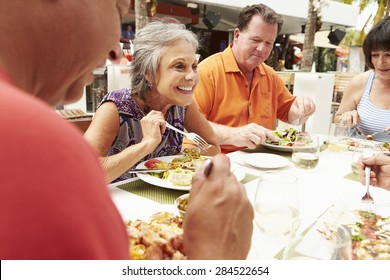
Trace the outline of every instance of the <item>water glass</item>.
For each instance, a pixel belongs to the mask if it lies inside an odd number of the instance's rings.
[[[349,127],[345,125],[341,124],[333,123],[330,128],[329,134],[328,137],[328,144],[329,142],[328,148],[330,151],[337,152],[344,152],[348,151],[348,149],[350,142]]]
[[[255,216],[255,223],[262,233],[277,238],[287,238],[291,232],[297,229],[299,225],[299,216],[298,193],[297,178],[294,176],[283,172],[269,171],[261,174],[256,191],[254,204]]]
[[[351,166],[352,171],[354,175],[359,176],[359,162],[358,164],[359,159],[363,154],[363,149],[359,147],[355,147],[352,155]]]
[[[292,160],[295,166],[299,168],[306,169],[313,169],[318,165],[320,152],[319,141],[318,136],[301,133],[296,135],[296,139],[293,145]]]

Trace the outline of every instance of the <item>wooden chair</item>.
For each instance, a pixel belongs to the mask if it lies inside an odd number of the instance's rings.
[[[331,113],[332,111],[332,121],[334,121],[334,118],[337,111],[340,105],[343,94],[345,90],[354,76],[358,74],[359,73],[351,73],[345,72],[347,73],[341,73],[336,75],[335,77],[334,88]]]
[[[339,102],[340,104],[342,97],[343,93],[349,84],[351,80],[354,76],[358,74],[359,73],[340,73],[335,76],[334,92],[333,101],[334,102]]]
[[[278,76],[282,79],[285,85],[291,93],[293,91],[294,79],[294,73],[288,72],[277,72]]]
[[[61,110],[55,110],[58,115],[59,115],[73,124],[83,133],[87,130],[92,120],[93,115],[92,114],[88,114],[79,109],[65,109]]]

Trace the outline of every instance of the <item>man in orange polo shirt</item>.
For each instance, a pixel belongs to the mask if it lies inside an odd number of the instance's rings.
[[[280,15],[268,7],[262,4],[245,7],[240,13],[237,27],[234,31],[234,42],[222,52],[212,55],[199,64],[198,69],[201,78],[194,92],[194,98],[201,111],[210,122],[221,143],[222,151],[226,153],[244,148],[254,148],[257,144],[264,143],[267,137],[275,139],[270,130],[274,128],[276,119],[296,125],[304,123],[315,110],[315,105],[311,99],[306,97],[293,97],[275,71],[263,63],[271,53],[276,38],[281,28],[283,21]]]

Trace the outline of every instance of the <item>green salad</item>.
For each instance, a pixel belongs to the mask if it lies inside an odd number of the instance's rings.
[[[271,132],[281,140],[275,141],[268,139],[266,141],[266,143],[275,145],[284,146],[292,146],[296,138],[296,135],[300,132],[295,129],[291,127],[290,128],[282,129],[278,128],[275,130]]]

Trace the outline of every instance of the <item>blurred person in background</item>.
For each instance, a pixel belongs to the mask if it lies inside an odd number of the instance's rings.
[[[289,92],[284,83],[275,71],[264,63],[272,51],[274,44],[283,22],[282,17],[264,4],[255,4],[244,8],[240,13],[237,26],[234,31],[233,44],[229,45],[224,51],[208,57],[199,64],[198,69],[200,76],[200,81],[194,92],[194,98],[200,110],[209,121],[215,132],[221,145],[222,152],[226,153],[245,148],[255,148],[256,144],[264,143],[267,137],[277,140],[271,131],[274,127],[277,119],[296,125],[302,124],[315,112],[315,105],[310,98],[301,96],[295,97]]]
[[[121,42],[128,43],[131,41],[129,40],[134,40],[135,38],[135,34],[132,29],[132,25],[131,24],[127,24],[126,27],[126,29],[122,31]]]
[[[365,61],[370,70],[355,76],[344,91],[341,103],[335,117],[335,122],[342,122],[346,124],[350,127],[356,127],[366,135],[372,135],[377,132],[382,132],[373,136],[374,140],[385,142],[390,142],[390,40],[390,17],[386,17],[373,27],[367,35],[363,44],[363,50],[365,57]],[[356,133],[353,136],[359,137]]]
[[[196,51],[198,47],[198,41],[194,33],[186,29],[184,25],[166,21],[156,21],[148,24],[138,32],[136,40],[134,58],[130,69],[132,80],[131,87],[115,90],[107,94],[100,103],[92,122],[85,134],[86,138],[97,151],[105,171],[108,182],[125,180],[137,175],[133,173],[125,173],[128,169],[133,168],[141,162],[154,158],[179,154],[182,149],[183,135],[165,126],[165,120],[178,129],[196,133],[211,145],[203,154],[212,156],[220,152],[218,141],[210,125],[200,112],[193,101],[192,92],[198,81]]]
[[[1,158],[3,162],[0,173],[0,259],[129,259],[128,238],[123,221],[111,199],[100,163],[94,151],[83,138],[79,130],[53,112],[53,106],[73,102],[82,97],[84,86],[93,82],[93,70],[98,66],[104,65],[106,58],[117,59],[120,53],[118,43],[120,36],[118,25],[122,16],[126,14],[130,5],[130,0],[59,0],[55,1],[39,0],[0,0],[0,36],[7,39],[0,40],[0,129],[3,134],[0,150]],[[213,160],[207,171],[197,175],[194,183],[185,224],[184,244],[188,258],[243,259],[248,254],[252,230],[253,210],[241,184],[231,176],[229,159],[219,154]],[[58,34],[63,34],[66,41],[58,39]],[[29,29],[28,33],[14,31]]]

